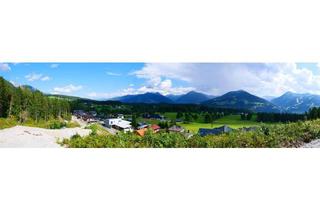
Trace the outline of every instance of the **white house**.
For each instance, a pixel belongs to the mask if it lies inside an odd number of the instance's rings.
[[[133,130],[132,125],[131,127],[131,122],[124,120],[121,118],[113,118],[105,120],[105,125],[110,128],[114,128],[118,130],[123,130],[125,132],[132,132]]]

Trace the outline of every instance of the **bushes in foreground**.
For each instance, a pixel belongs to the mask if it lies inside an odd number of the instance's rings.
[[[238,130],[228,134],[224,134],[216,136],[211,136],[201,137],[196,135],[188,139],[183,135],[178,133],[169,133],[163,132],[156,134],[149,132],[143,137],[140,137],[134,134],[129,133],[127,134],[121,133],[117,135],[99,135],[94,132],[90,135],[86,137],[74,136],[69,140],[65,139],[63,142],[64,146],[75,148],[156,148],[267,148],[290,147],[297,147],[312,140],[320,137],[320,120],[313,121],[310,121],[284,124],[268,125],[259,126],[255,131],[246,132]]]

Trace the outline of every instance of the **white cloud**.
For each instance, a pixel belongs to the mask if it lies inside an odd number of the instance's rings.
[[[59,64],[52,64],[51,63],[50,68],[58,68],[59,66]]]
[[[31,81],[36,81],[41,79],[42,78],[42,74],[38,74],[32,73],[25,76],[25,77],[27,80],[33,82]]]
[[[10,64],[4,63],[0,63],[0,71],[10,71],[11,69],[9,65]]]
[[[76,85],[69,84],[71,85],[69,85],[62,87],[55,87],[53,90],[55,91],[53,92],[57,94],[62,93],[71,93],[81,90],[83,87],[80,85],[76,86]]]
[[[107,75],[112,76],[121,76],[123,74],[111,72],[107,72]]]
[[[131,87],[119,90],[120,91],[110,92],[92,92],[88,94],[88,97],[98,99],[109,99],[126,95],[132,95],[141,94],[149,92],[154,92],[152,93],[158,92],[164,95],[172,94],[176,95],[180,95],[191,91],[195,89],[194,88],[186,87],[171,87],[171,81],[166,81],[166,80],[162,82],[161,82],[159,86],[155,87],[141,86],[143,87],[137,88],[133,88]]]
[[[29,81],[31,82],[40,80],[42,81],[46,81],[50,80],[50,77],[42,75],[42,74],[31,73],[31,74],[26,75],[25,78]]]
[[[47,81],[51,79],[49,76],[45,76],[41,78],[41,81]]]
[[[131,73],[139,78],[143,78],[147,80],[148,87],[155,89],[162,88],[169,93],[174,89],[173,85],[167,80],[178,80],[183,81],[190,85],[189,89],[193,88],[198,91],[216,95],[219,95],[234,90],[243,89],[259,96],[272,95],[280,95],[287,91],[302,92],[307,92],[320,94],[320,76],[305,68],[298,68],[296,64],[291,63],[285,64],[263,64],[259,63],[235,64],[230,63],[226,64],[221,63],[209,64],[204,63],[196,64],[187,63],[185,64],[147,64],[140,70]]]

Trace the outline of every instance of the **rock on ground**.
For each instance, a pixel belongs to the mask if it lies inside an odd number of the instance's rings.
[[[57,147],[55,148],[62,147],[56,142],[65,138],[69,138],[78,133],[81,136],[85,136],[90,134],[91,130],[87,129],[79,128],[72,128],[54,129],[56,130],[21,126],[14,126],[16,127],[0,130],[0,147],[9,148],[44,148]]]

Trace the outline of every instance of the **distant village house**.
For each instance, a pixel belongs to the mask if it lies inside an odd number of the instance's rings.
[[[209,135],[217,135],[225,133],[228,133],[232,131],[233,129],[226,125],[224,125],[224,126],[216,128],[211,129],[201,128],[200,128],[198,132],[201,137],[203,137]]]
[[[133,130],[132,125],[131,127],[131,122],[125,120],[121,118],[111,118],[106,120],[105,121],[105,126],[109,128],[113,128],[119,130],[121,130],[125,132],[132,132]]]

